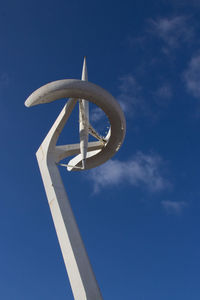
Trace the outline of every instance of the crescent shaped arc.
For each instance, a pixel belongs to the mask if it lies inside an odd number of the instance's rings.
[[[105,162],[113,156],[119,149],[124,140],[126,129],[126,123],[123,111],[118,103],[112,95],[104,89],[95,84],[91,83],[91,82],[74,79],[63,79],[65,80],[60,80],[49,83],[41,87],[35,91],[29,96],[25,102],[25,106],[29,107],[34,106],[40,104],[49,103],[53,101],[57,100],[61,98],[67,98],[84,99],[93,103],[100,107],[104,112],[107,116],[109,120],[111,128],[111,132],[110,137],[108,141],[103,149],[95,155],[87,158],[87,165],[86,170],[97,166]],[[81,165],[81,163],[78,163],[77,166]]]

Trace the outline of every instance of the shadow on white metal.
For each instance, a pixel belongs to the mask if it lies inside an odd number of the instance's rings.
[[[113,156],[120,147],[124,138],[126,125],[124,115],[119,105],[113,97],[113,96],[99,86],[87,81],[87,73],[86,62],[84,58],[82,80],[68,79],[55,81],[43,86],[31,94],[24,104],[29,107],[39,104],[52,102],[61,98],[70,98],[67,102],[44,140],[38,150],[36,154],[47,197],[55,227],[74,297],[75,300],[101,300],[102,298],[100,291],[91,266],[72,211],[57,165],[66,166],[69,171],[76,171],[88,169],[96,167],[105,162]],[[79,103],[79,122],[80,142],[76,144],[56,146],[59,137],[77,102]],[[110,123],[110,129],[106,137],[101,137],[89,123],[89,102],[92,102],[98,106],[104,111],[108,118]],[[75,155],[67,164],[59,163],[62,159]],[[90,133],[99,140],[94,142],[88,142],[88,136]]]

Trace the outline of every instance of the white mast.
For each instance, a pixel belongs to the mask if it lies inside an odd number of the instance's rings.
[[[86,160],[88,145],[89,124],[89,102],[83,99],[80,99],[79,102],[79,124],[80,144],[80,152],[82,156],[82,168],[85,169]],[[84,57],[83,67],[82,71],[82,75],[81,80],[86,81],[88,81],[87,67],[86,64],[86,57]]]

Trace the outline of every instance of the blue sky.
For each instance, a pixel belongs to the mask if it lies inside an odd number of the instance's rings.
[[[200,116],[200,1],[173,0],[147,1],[142,0],[128,1],[15,1],[8,1],[1,3],[0,34],[1,38],[0,53],[0,96],[1,150],[0,269],[0,298],[6,300],[40,300],[73,299],[36,160],[35,153],[66,100],[27,109],[23,103],[34,90],[51,81],[67,78],[80,78],[84,54],[87,58],[89,80],[108,90],[120,103],[125,113],[127,122],[127,133],[123,146],[114,158],[106,164],[90,171],[69,173],[64,168],[60,170],[104,299],[163,300],[199,300],[200,256],[199,228],[200,224],[199,156],[200,150],[199,134]],[[77,142],[78,113],[75,109],[74,118],[63,133],[60,143]],[[100,129],[104,120],[94,107],[91,111],[93,125]]]

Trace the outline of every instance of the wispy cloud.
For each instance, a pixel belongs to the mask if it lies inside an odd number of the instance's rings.
[[[155,98],[155,102],[161,107],[166,107],[169,103],[169,102],[173,95],[173,91],[171,85],[167,83],[163,83],[154,93]]]
[[[118,100],[124,112],[128,115],[133,115],[139,110],[144,110],[144,104],[143,100],[141,96],[141,92],[142,88],[141,87],[134,76],[130,74],[122,76],[119,80],[120,84],[119,85],[119,95],[117,96],[117,100]]]
[[[140,36],[128,36],[127,41],[130,46],[134,47],[134,49],[138,49],[146,52],[147,46],[149,51],[155,51],[155,47],[151,47],[152,45],[152,37],[159,39],[164,45],[160,48],[165,54],[169,54],[170,51],[178,48],[181,46],[190,45],[194,41],[195,33],[195,25],[191,17],[184,15],[177,15],[175,16],[161,17],[154,19],[147,19],[147,25],[142,34],[140,32]],[[155,44],[155,39],[153,40],[154,44]]]
[[[159,82],[160,86],[156,89],[150,85],[149,87],[145,89],[140,85],[136,79],[136,77],[130,74],[120,78],[119,90],[120,92],[117,98],[121,106],[127,117],[132,117],[137,118],[143,116],[150,118],[155,121],[160,114],[162,109],[166,107],[169,103],[169,102],[173,95],[173,91],[171,85],[167,82]]]
[[[93,108],[91,112],[90,119],[91,121],[95,123],[101,120],[104,116],[104,112],[98,107],[94,108]]]
[[[167,55],[169,52],[169,50],[174,49],[180,46],[183,42],[187,42],[191,40],[194,36],[192,27],[188,24],[187,20],[189,19],[184,16],[175,16],[177,17],[165,18],[160,18],[156,20],[150,20],[151,28],[151,32],[158,37],[164,42],[165,46],[164,45],[163,50]]]
[[[101,166],[97,168],[92,170],[89,174],[88,179],[93,180],[94,187],[94,191],[97,192],[103,187],[115,186],[119,184],[129,184],[138,187],[145,188],[153,192],[161,191],[169,187],[170,185],[169,181],[162,176],[162,171],[163,161],[161,157],[157,155],[153,154],[145,154],[139,151],[133,158],[127,161],[111,160]]]
[[[134,76],[130,74],[127,74],[119,78],[118,95],[116,96],[116,100],[117,100],[126,116],[127,117],[133,117],[146,113],[147,109],[146,103],[145,102],[142,97],[142,89],[141,87]],[[94,126],[98,126],[99,121],[103,122],[102,121],[105,116],[104,112],[99,108],[95,107],[91,109],[90,117],[90,121],[97,124]]]
[[[181,214],[183,209],[187,206],[187,203],[183,201],[178,202],[176,201],[171,201],[165,200],[167,201],[162,201],[161,203],[163,207],[167,212],[167,213],[172,214]]]
[[[183,76],[186,84],[186,86],[189,92],[191,92],[194,97],[199,98],[200,96],[200,54],[196,56],[195,56],[192,58],[186,71],[185,71]]]
[[[133,119],[139,119],[144,116],[154,122],[158,119],[163,109],[165,109],[169,103],[173,95],[172,86],[167,82],[159,82],[159,88],[149,86],[145,90],[135,77],[131,74],[127,74],[119,78],[118,94],[116,98],[125,114],[127,120]],[[90,112],[90,120],[99,131],[100,126],[99,126],[102,121],[106,122],[108,127],[108,121],[105,117],[104,111],[97,107],[93,107]]]
[[[117,97],[116,98],[120,105],[124,113],[131,115],[135,112],[142,103],[141,94],[140,96],[141,88],[136,79],[133,75],[129,74],[128,74],[119,78],[119,84],[118,88],[119,92]],[[104,115],[103,111],[100,108],[96,107],[92,109],[91,114],[91,121],[96,122],[100,121],[103,117]]]

